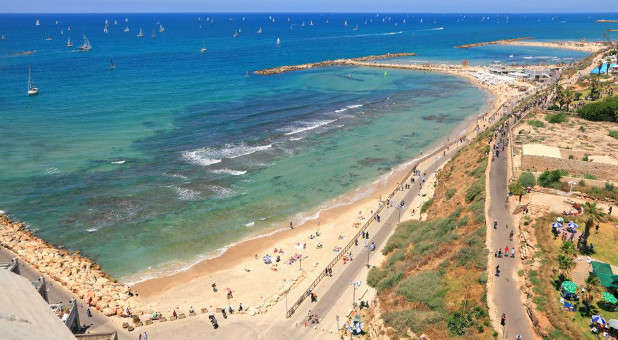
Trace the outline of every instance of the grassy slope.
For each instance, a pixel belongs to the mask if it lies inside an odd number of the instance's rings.
[[[487,314],[486,293],[486,271],[485,226],[484,220],[486,151],[487,138],[471,144],[461,151],[440,171],[432,204],[427,209],[429,218],[423,222],[410,222],[399,225],[383,251],[389,257],[381,267],[372,269],[368,276],[368,283],[377,289],[382,308],[389,311],[382,316],[387,325],[393,327],[399,335],[404,336],[408,328],[418,334],[424,333],[433,339],[457,337],[462,338],[491,338],[492,331]]]

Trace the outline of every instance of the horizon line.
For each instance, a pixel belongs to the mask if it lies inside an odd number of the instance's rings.
[[[373,14],[456,14],[465,15],[488,14],[494,15],[521,14],[529,15],[534,14],[554,14],[558,15],[563,14],[591,14],[618,15],[618,11],[612,12],[552,12],[548,11],[530,12],[462,12],[452,11],[430,12],[402,12],[380,11],[360,11],[356,12],[352,11],[349,12],[343,11],[278,11],[273,11],[187,11],[129,11],[125,12],[115,11],[96,11],[74,12],[36,12],[32,11],[20,12],[0,12],[0,15],[13,14]]]

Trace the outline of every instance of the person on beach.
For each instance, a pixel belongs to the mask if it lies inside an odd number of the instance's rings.
[[[216,284],[214,281],[211,286],[213,290],[213,292],[217,293],[215,292],[217,292]]]
[[[292,220],[291,222],[290,220],[289,227],[290,229],[294,229],[293,224]]]
[[[176,310],[173,310],[173,311],[172,315],[174,319],[177,319],[177,315],[178,317]]]
[[[515,251],[514,246],[511,250],[511,257],[514,258],[515,256]]]

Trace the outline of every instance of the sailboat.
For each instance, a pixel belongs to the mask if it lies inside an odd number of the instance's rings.
[[[141,38],[142,37],[144,36],[141,26],[138,33],[136,36]]]
[[[161,25],[159,23],[159,32],[161,33],[165,32],[165,28]]]
[[[4,40],[3,41],[7,39],[5,34],[2,34],[0,40]]]
[[[263,30],[262,31],[262,27],[259,27],[259,28],[256,33],[258,34],[262,34]]]
[[[207,51],[206,46],[205,48],[205,43],[203,40],[202,46],[200,50],[200,53],[206,53]]]
[[[35,24],[35,26],[40,26],[40,22],[39,19],[36,19]]]
[[[344,22],[344,26],[348,27],[346,26],[348,26],[348,22],[346,19]]]
[[[64,31],[62,28],[60,31],[60,35],[64,35]]]
[[[116,68],[114,62],[113,64],[113,60],[111,58],[110,60],[110,70],[114,70]]]
[[[118,22],[115,18],[114,23],[114,25],[118,25]]]
[[[152,38],[156,38],[156,34],[154,29],[153,28],[151,36]]]
[[[49,35],[47,35],[45,39],[47,41],[51,41],[52,39],[53,38]]]
[[[130,30],[128,26],[127,25],[123,31],[125,32],[129,32]]]
[[[276,45],[279,46],[280,46],[280,44],[281,42],[279,37],[277,37],[276,41]]]
[[[92,47],[86,35],[84,33],[83,37],[84,41],[82,45],[79,48],[80,51],[89,51],[93,48]]]
[[[312,20],[310,20],[309,26],[314,26],[314,24]]]
[[[103,31],[106,35],[107,34],[109,33],[108,27],[106,24]]]
[[[234,38],[237,38],[239,35],[238,29],[237,31],[236,29],[233,35]]]
[[[353,29],[353,31],[358,31],[359,28],[358,25],[355,25]]]
[[[66,42],[65,46],[68,47],[73,47],[73,42],[72,42],[70,37],[69,37]]]
[[[28,96],[36,95],[39,93],[39,89],[38,88],[33,86],[31,79],[31,68],[29,65],[28,72],[28,77],[27,92]]]
[[[71,31],[71,26],[68,26],[67,29],[69,31]]]

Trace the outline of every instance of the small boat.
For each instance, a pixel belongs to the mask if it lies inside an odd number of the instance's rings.
[[[59,23],[59,21],[57,20],[55,20],[55,25],[58,25]]]
[[[129,32],[130,30],[128,26],[127,25],[123,31],[125,32]]]
[[[165,28],[161,25],[159,23],[159,32],[161,33],[165,32]]]
[[[353,29],[353,31],[358,31],[359,28],[358,25],[355,25]]]
[[[124,20],[126,24],[127,23],[128,23],[129,20],[126,16]]]
[[[71,31],[71,26],[68,26],[67,29],[69,31]]]
[[[27,92],[28,96],[31,96],[36,95],[39,93],[39,89],[38,88],[33,86],[33,84],[31,80],[31,68],[29,65],[28,70],[28,77]]]
[[[116,68],[114,62],[113,64],[113,60],[111,58],[110,60],[110,70],[114,70]]]
[[[84,42],[83,43],[79,48],[80,51],[89,51],[93,48],[92,47],[86,35],[83,35]]]
[[[202,46],[200,50],[200,53],[206,53],[207,51],[206,46],[205,48],[205,43],[203,40]]]
[[[510,53],[509,58],[514,58],[514,56],[515,55],[511,54]]]
[[[7,39],[6,35],[4,34],[2,34],[0,38],[0,40],[4,40],[3,41]]]
[[[70,37],[69,37],[66,42],[65,45],[67,47],[73,47],[73,42],[72,42]]]
[[[49,35],[48,34],[44,40],[49,41],[53,40],[51,36]]]
[[[256,33],[258,34],[262,34],[263,30],[262,31],[262,27],[259,27],[259,28]]]
[[[39,19],[36,19],[35,24],[35,26],[40,26],[40,22]]]
[[[276,45],[279,46],[280,46],[281,42],[279,37],[277,37],[276,41]]]
[[[60,35],[64,35],[64,31],[62,28],[60,31]]]
[[[144,36],[143,32],[141,28],[141,26],[138,33],[136,36],[140,38]]]

